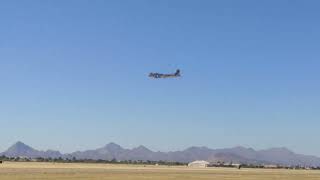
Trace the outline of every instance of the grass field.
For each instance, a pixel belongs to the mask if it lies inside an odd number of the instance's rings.
[[[274,170],[252,169],[243,169],[239,170],[235,169],[213,168],[199,169],[193,169],[185,167],[145,166],[125,165],[88,164],[75,164],[53,163],[39,163],[5,162],[4,164],[0,164],[0,180],[38,180],[42,179],[75,180],[91,179],[96,180],[122,180],[126,179],[133,180],[144,180],[148,179],[161,180],[227,180],[320,180],[320,171],[292,170]]]

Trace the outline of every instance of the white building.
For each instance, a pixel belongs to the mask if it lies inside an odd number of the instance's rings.
[[[191,162],[188,164],[188,168],[189,167],[204,168],[208,166],[210,163],[206,161],[193,161],[195,162]]]

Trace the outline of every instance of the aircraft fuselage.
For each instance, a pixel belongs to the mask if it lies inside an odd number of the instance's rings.
[[[160,78],[176,78],[181,76],[180,74],[180,70],[177,70],[176,73],[170,74],[153,73],[151,73],[150,72],[149,77],[157,79]]]

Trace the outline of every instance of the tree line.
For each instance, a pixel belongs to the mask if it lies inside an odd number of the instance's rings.
[[[97,159],[99,160],[89,159],[78,159],[74,157],[70,158],[64,158],[60,157],[58,158],[54,158],[48,157],[50,158],[39,157],[35,158],[21,157],[14,157],[0,156],[0,161],[4,161],[21,162],[48,162],[67,163],[91,163],[120,164],[127,164],[146,165],[158,165],[177,166],[185,166],[188,164],[186,163],[179,162],[161,161],[152,161],[146,160],[148,161],[138,160],[119,160],[115,159],[107,160]]]

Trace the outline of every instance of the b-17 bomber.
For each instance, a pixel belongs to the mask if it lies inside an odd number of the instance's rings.
[[[181,77],[180,71],[178,68],[175,73],[170,74],[166,74],[156,73],[151,72],[149,75],[150,78],[158,79],[161,78],[176,78]]]

